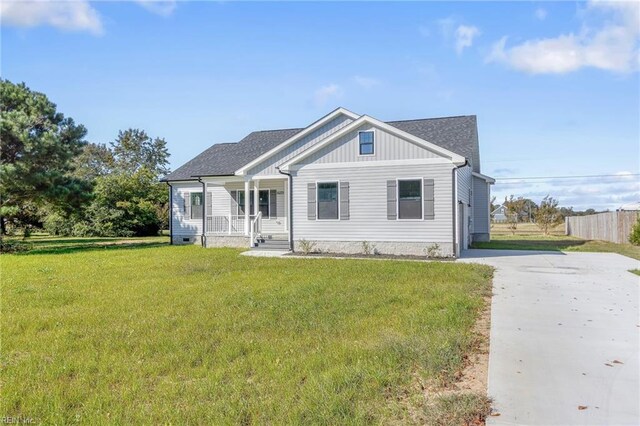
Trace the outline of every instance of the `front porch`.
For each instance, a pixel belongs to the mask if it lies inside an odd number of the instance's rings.
[[[202,179],[206,189],[203,208],[205,235],[208,245],[216,245],[224,240],[228,242],[230,237],[240,245],[239,241],[245,241],[248,246],[253,247],[257,241],[271,239],[288,240],[289,225],[288,214],[289,208],[288,183],[286,178],[270,179],[262,178],[245,179],[236,177],[231,177],[227,179],[216,178]]]

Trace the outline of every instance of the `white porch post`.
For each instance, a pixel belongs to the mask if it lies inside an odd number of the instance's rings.
[[[244,184],[244,232],[245,236],[249,236],[250,220],[250,183],[249,178],[246,178]]]
[[[254,180],[254,210],[252,214],[257,215],[259,211],[259,180]]]

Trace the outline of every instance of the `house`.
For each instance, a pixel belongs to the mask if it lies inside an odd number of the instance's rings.
[[[640,211],[640,202],[630,202],[632,203],[628,203],[621,206],[616,210],[620,211]]]
[[[508,212],[507,207],[503,204],[498,207],[491,212],[491,218],[494,222],[499,223],[506,222],[508,215],[507,217]]]
[[[171,243],[197,243],[209,247],[277,247],[299,251],[302,245],[313,245],[315,249],[326,252],[361,253],[364,240],[382,254],[424,255],[428,249],[442,256],[455,256],[472,241],[485,241],[489,239],[490,186],[495,180],[480,173],[480,165],[476,116],[464,116],[387,122],[339,108],[304,128],[258,131],[251,133],[239,142],[215,144],[167,176],[171,200]]]

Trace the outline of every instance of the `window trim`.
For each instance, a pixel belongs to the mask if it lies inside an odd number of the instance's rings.
[[[424,221],[424,177],[410,177],[408,178],[396,178],[396,220],[409,222],[414,221]],[[400,200],[400,193],[399,182],[402,181],[420,181],[420,192],[421,214],[421,218],[403,218],[405,219],[400,218],[399,210]]]
[[[262,187],[257,190],[260,191],[267,191],[268,209],[269,214],[266,218],[263,214],[262,219],[267,220],[274,219],[277,217],[272,217],[270,208],[271,206],[271,190],[275,190],[275,188],[262,188]],[[236,209],[235,216],[244,217],[244,214],[240,215],[238,211],[241,205],[239,201],[240,197],[239,196],[240,192],[244,193],[244,189],[236,190],[237,196]],[[250,194],[256,189],[250,189]],[[254,214],[250,214],[250,216],[255,216]],[[250,206],[252,201],[250,199]],[[259,210],[259,204],[258,206],[258,212]],[[277,189],[276,192],[277,195]]]
[[[357,156],[360,157],[366,157],[375,156],[376,154],[376,147],[375,149],[376,141],[376,134],[375,129],[371,129],[369,130],[364,130],[358,131]],[[373,142],[371,143],[373,152],[370,154],[362,154],[361,151],[360,133],[372,133],[373,137]]]
[[[341,214],[340,199],[341,194],[340,193],[340,186],[341,180],[319,180],[315,181],[316,199],[316,204],[315,208],[316,212],[316,221],[329,222],[336,222],[340,221]],[[337,219],[319,219],[319,198],[318,194],[319,190],[319,184],[326,184],[328,183],[335,183],[337,187],[336,186],[337,192],[337,200],[336,198],[337,206]]]

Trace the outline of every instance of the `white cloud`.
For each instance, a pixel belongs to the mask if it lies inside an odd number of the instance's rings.
[[[464,49],[472,46],[474,38],[481,34],[478,28],[474,26],[459,25],[456,30],[455,33],[456,42],[455,43],[456,53],[461,54]]]
[[[370,89],[380,84],[381,83],[378,79],[357,75],[353,77],[353,81],[358,85],[366,89]]]
[[[452,17],[446,17],[448,18],[439,19],[437,22],[438,25],[442,34],[445,39],[449,39],[451,37],[455,23],[455,19]]]
[[[0,17],[3,24],[20,27],[32,27],[46,25],[68,31],[87,31],[95,35],[103,34],[103,27],[99,14],[86,0],[66,1],[22,1],[2,0],[0,4]]]
[[[612,15],[610,20],[603,20],[600,28],[592,29],[584,25],[579,33],[563,34],[553,38],[530,40],[514,46],[506,47],[507,40],[506,36],[494,43],[491,51],[484,61],[504,63],[512,68],[534,74],[559,74],[572,72],[585,67],[589,67],[616,72],[630,72],[639,69],[640,51],[639,47],[640,37],[640,2],[612,2],[598,1],[588,3],[587,11],[608,12]]]
[[[534,14],[537,19],[543,21],[541,20],[545,20],[547,16],[547,11],[543,8],[539,8],[535,10]]]
[[[313,99],[316,106],[323,106],[333,99],[337,99],[342,97],[343,93],[341,86],[333,83],[321,87],[315,91]]]
[[[162,16],[167,16],[171,15],[174,11],[177,5],[177,0],[136,0],[134,1],[147,10],[155,14]]]

